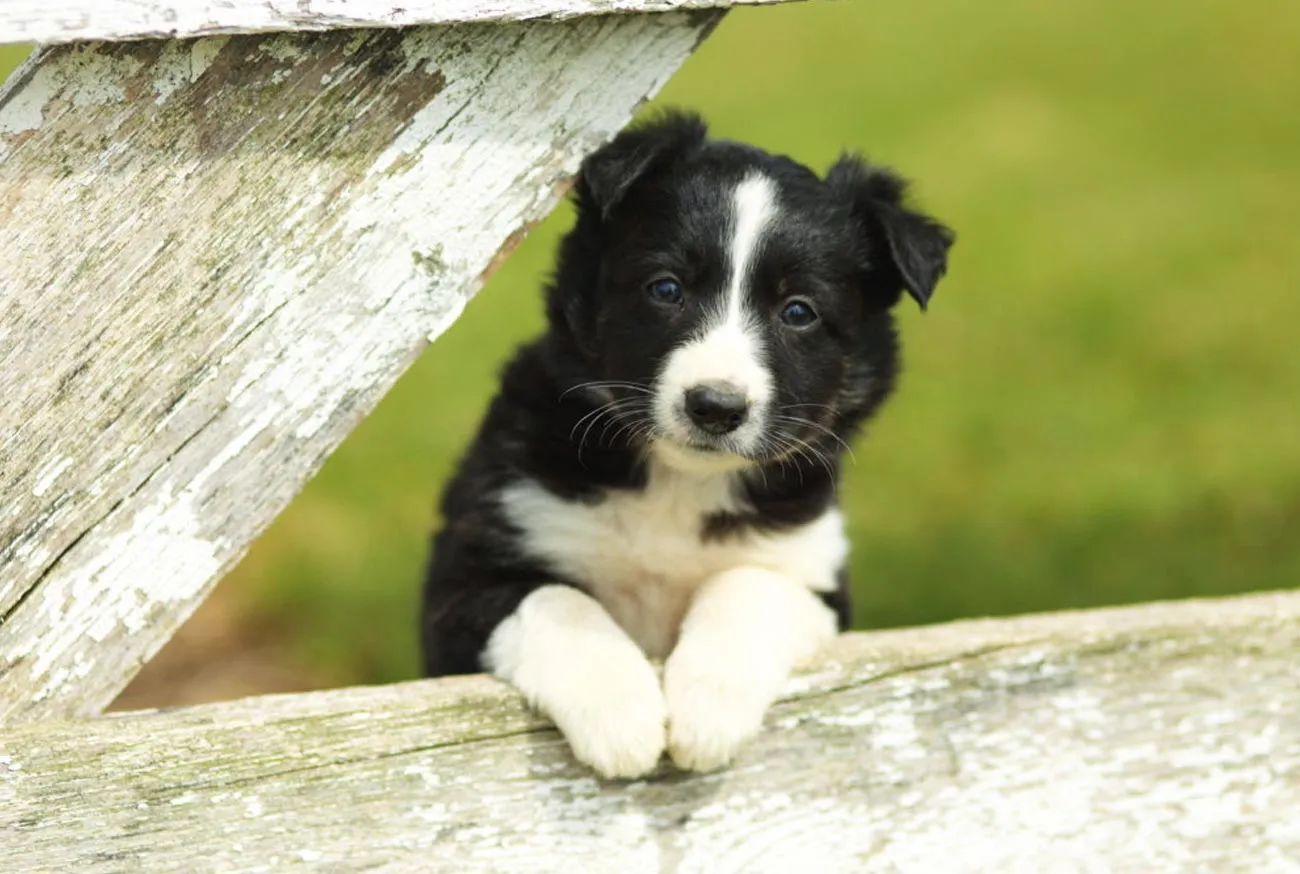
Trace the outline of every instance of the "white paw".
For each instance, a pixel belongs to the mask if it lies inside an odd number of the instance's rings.
[[[577,759],[609,778],[629,778],[644,775],[657,765],[665,746],[665,705],[658,677],[648,660],[596,601],[573,588],[550,584],[533,591],[491,635],[483,656],[485,667],[520,690],[531,704],[551,718],[567,739]]]
[[[665,693],[669,725],[668,750],[672,759],[680,768],[696,771],[712,771],[727,765],[744,745],[760,731],[770,697],[762,686],[747,683],[743,670],[730,674],[670,658],[665,668]]]
[[[576,680],[562,703],[555,702],[548,712],[568,741],[576,758],[607,778],[633,778],[642,776],[654,769],[664,752],[666,738],[664,698],[655,673],[647,662],[594,667],[580,680]]]

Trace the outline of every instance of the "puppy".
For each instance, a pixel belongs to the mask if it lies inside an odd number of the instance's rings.
[[[432,676],[486,670],[514,685],[558,726],[578,758],[606,777],[633,778],[653,770],[665,749],[680,768],[705,771],[725,765],[754,734],[790,671],[850,622],[846,540],[836,494],[840,460],[854,434],[891,392],[900,363],[891,309],[905,292],[924,308],[945,270],[952,232],[904,205],[904,181],[887,171],[845,156],[821,178],[797,162],[739,143],[708,139],[705,124],[695,115],[675,113],[627,130],[584,162],[575,188],[576,224],[560,245],[557,269],[546,295],[548,328],[504,369],[501,387],[441,504],[443,519],[427,572],[422,627],[425,669]],[[651,660],[663,660],[662,684]]]

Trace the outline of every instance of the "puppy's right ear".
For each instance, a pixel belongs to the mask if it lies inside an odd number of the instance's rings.
[[[615,206],[622,200],[633,183],[655,167],[668,163],[676,156],[704,141],[708,129],[701,118],[693,113],[675,111],[663,114],[652,120],[632,126],[622,132],[609,143],[586,158],[581,167],[578,185],[580,203],[593,205],[602,219],[607,218]]]

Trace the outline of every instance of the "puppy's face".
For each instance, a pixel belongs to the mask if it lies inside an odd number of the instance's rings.
[[[584,298],[570,302],[570,322],[595,360],[616,416],[670,462],[688,469],[726,469],[802,455],[813,458],[845,417],[858,421],[888,393],[896,367],[896,344],[888,311],[905,289],[924,305],[944,269],[950,232],[901,206],[902,182],[853,159],[841,160],[823,180],[796,163],[735,143],[705,141],[703,127],[695,118],[678,116],[624,134],[585,163],[579,190],[579,224],[574,233],[596,266]]]

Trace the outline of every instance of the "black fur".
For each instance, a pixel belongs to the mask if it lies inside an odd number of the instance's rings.
[[[528,553],[495,499],[504,486],[526,476],[567,500],[596,503],[610,490],[637,490],[646,485],[645,444],[628,429],[574,429],[603,399],[574,387],[595,380],[618,380],[650,385],[666,355],[700,323],[704,305],[690,302],[671,314],[643,293],[646,282],[669,271],[705,301],[724,281],[725,258],[719,224],[734,186],[751,170],[762,170],[780,190],[781,219],[769,230],[752,284],[762,307],[799,295],[814,302],[822,319],[814,329],[797,334],[774,323],[766,339],[779,400],[799,409],[818,426],[788,429],[829,458],[829,465],[797,455],[779,458],[760,455],[742,478],[750,507],[745,513],[712,515],[698,520],[701,539],[737,537],[752,529],[781,529],[814,520],[834,501],[841,448],[892,392],[898,370],[898,343],[890,310],[905,290],[924,308],[944,272],[951,231],[904,206],[904,184],[896,175],[849,156],[835,163],[824,180],[794,161],[737,143],[707,140],[704,123],[692,114],[672,114],[626,131],[584,162],[575,190],[576,224],[560,245],[557,268],[546,295],[548,330],[505,367],[500,390],[440,506],[445,525],[435,538],[427,574],[422,629],[427,674],[478,672],[485,640],[531,590],[548,583],[576,584]],[[847,574],[839,573],[840,590],[825,597],[845,627],[850,619]]]

